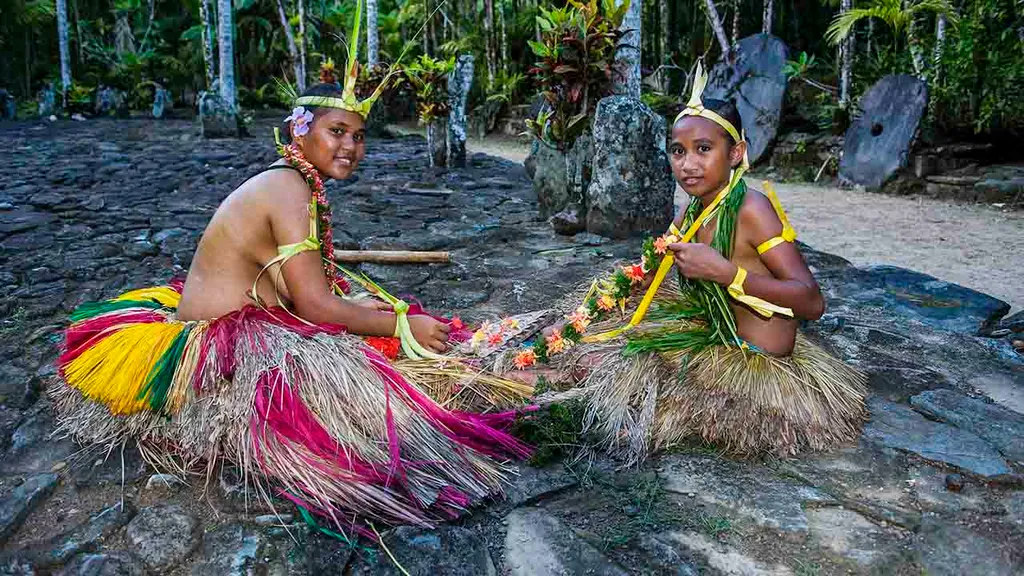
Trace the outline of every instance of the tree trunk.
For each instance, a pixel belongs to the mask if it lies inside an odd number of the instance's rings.
[[[723,55],[729,53],[730,48],[721,19],[713,0],[705,0],[705,13],[713,29],[715,36],[718,41]]]
[[[874,19],[869,17],[868,22],[868,26],[866,42],[866,46],[865,55],[870,56],[872,51],[873,45]]]
[[[667,64],[671,59],[669,49],[669,45],[668,0],[656,0],[658,7],[658,14],[660,26],[659,51],[659,58],[658,65]]]
[[[621,25],[620,30],[626,31],[620,40],[616,54],[616,60],[620,63],[622,76],[617,82],[616,93],[638,99],[640,98],[641,64],[642,0],[632,0]],[[620,0],[616,5],[622,5]]]
[[[494,87],[496,72],[496,54],[494,38],[494,13],[493,0],[484,0],[485,15],[484,20],[487,66],[487,83],[486,90],[489,91]]]
[[[57,24],[62,90],[62,104],[66,106],[66,101],[67,91],[70,89],[72,80],[70,67],[69,44],[69,36],[66,0],[56,0]]]
[[[920,78],[924,79],[925,60],[922,47],[917,32],[917,27],[915,18],[911,17],[910,21],[907,27],[907,37],[915,75]],[[904,0],[903,5],[905,10],[907,7],[907,0]]]
[[[135,40],[132,31],[128,16],[128,11],[120,10],[116,13],[114,30],[115,40],[115,52],[119,58],[126,54],[136,52]]]
[[[370,68],[378,64],[379,53],[378,20],[378,5],[377,0],[366,0],[366,16],[367,38],[367,63]]]
[[[84,55],[82,39],[81,19],[78,4],[78,2],[73,0],[71,4],[75,20],[76,36],[77,65],[81,66],[84,62]]]
[[[498,6],[500,27],[500,41],[501,63],[500,68],[502,72],[507,74],[509,67],[509,44],[507,31],[505,7],[503,0],[499,0]]]
[[[25,99],[29,101],[32,97],[32,85],[31,62],[32,29],[29,27],[24,27],[25,53]]]
[[[737,44],[739,39],[740,5],[740,0],[733,0],[733,10],[732,33],[731,40],[733,45]]]
[[[763,18],[762,33],[767,34],[772,34],[773,12],[774,7],[773,0],[763,0]]]
[[[308,78],[307,67],[307,56],[305,24],[305,0],[296,0],[298,5],[299,33],[297,40],[299,51],[299,68],[301,72],[301,80],[298,84],[300,92],[305,90],[306,84]]]
[[[278,14],[283,28],[285,32],[286,43],[292,62],[293,72],[295,76],[297,89],[299,93],[305,91],[305,76],[302,69],[300,56],[293,32],[282,0],[277,0]]]
[[[839,92],[839,108],[846,111],[850,101],[850,86],[853,55],[853,41],[854,33],[852,29],[851,32],[847,37],[840,41],[839,48],[840,71]],[[852,9],[852,0],[841,0],[841,4],[840,9],[842,13]]]
[[[943,14],[939,14],[936,20],[935,45],[933,57],[933,61],[936,67],[936,72],[939,72],[938,67],[940,64],[945,42],[947,22],[947,17]]]
[[[235,76],[234,71],[234,60],[233,37],[234,33],[232,0],[217,0],[218,20],[219,78],[220,87],[219,95],[228,112],[232,114],[237,112]]]
[[[216,88],[216,70],[213,52],[214,48],[212,30],[212,24],[213,18],[210,0],[201,0],[199,4],[201,27],[203,58],[205,67],[206,85],[205,90],[212,90]]]

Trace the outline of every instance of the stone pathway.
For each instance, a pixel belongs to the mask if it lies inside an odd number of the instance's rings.
[[[829,313],[805,332],[870,375],[872,418],[857,446],[783,461],[734,462],[696,444],[652,459],[639,469],[622,470],[606,459],[536,468],[523,465],[504,498],[434,530],[402,527],[384,533],[387,548],[411,574],[922,574],[1020,574],[1024,569],[1024,468],[1024,365],[1010,342],[1024,337],[1024,321],[998,323],[1009,307],[995,298],[897,267],[863,268],[805,246],[804,251],[828,297]],[[306,529],[284,502],[273,516],[226,469],[207,487],[198,478],[181,485],[148,469],[132,446],[82,452],[66,440],[49,438],[53,417],[41,389],[53,374],[58,329],[74,305],[183,274],[207,218],[231,189],[274,159],[268,123],[258,124],[259,139],[200,141],[190,122],[106,121],[0,124],[0,146],[10,152],[0,182],[0,553],[0,574],[334,574],[399,574],[386,553],[376,547],[352,549]],[[537,308],[617,259],[635,255],[635,242],[617,242],[590,235],[557,238],[537,216],[536,200],[520,164],[477,154],[465,170],[449,172],[428,169],[423,141],[416,136],[370,141],[367,160],[354,181],[330,184],[339,248],[451,249],[455,262],[449,266],[363,266],[370,275],[399,292],[416,294],[429,306],[474,319]]]

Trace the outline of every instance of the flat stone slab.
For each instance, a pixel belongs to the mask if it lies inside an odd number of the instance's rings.
[[[1024,462],[1024,415],[1018,413],[996,404],[985,402],[948,389],[926,391],[910,399],[911,406],[928,415],[974,433],[987,441],[1009,459],[1019,462]]]
[[[928,420],[909,407],[890,402],[873,396],[867,402],[872,420],[865,428],[863,435],[868,440],[889,447],[914,453],[927,460],[944,463],[982,477],[989,477],[1012,473],[1003,457],[989,444],[971,432]]]
[[[52,492],[57,483],[58,478],[57,474],[47,473],[30,477],[0,501],[0,543],[6,541],[21,525],[35,506]]]
[[[198,561],[192,568],[191,576],[211,576],[253,574],[283,574],[288,571],[274,544],[262,532],[240,524],[230,524],[218,528],[204,535]]]
[[[137,556],[152,570],[158,572],[168,569],[178,564],[190,555],[198,545],[201,537],[201,528],[196,518],[177,505],[162,505],[142,509],[128,525],[127,536],[133,552]]]
[[[685,495],[691,495],[700,501],[730,509],[762,526],[789,534],[798,539],[807,534],[808,529],[807,518],[803,509],[803,503],[829,504],[835,502],[833,498],[818,489],[779,477],[767,468],[756,464],[736,462],[714,457],[674,455],[661,459],[658,475],[664,481],[664,490]]]
[[[505,571],[512,576],[538,576],[570,574],[584,574],[618,576],[628,574],[595,548],[580,538],[567,526],[543,509],[515,509],[507,518],[508,525],[505,543]]]
[[[684,532],[680,531],[658,535],[659,541],[671,543],[682,548],[689,553],[703,558],[707,565],[718,573],[733,576],[789,576],[794,573],[787,567],[781,564],[769,565],[764,563],[722,543],[714,541],[705,535],[688,531]]]
[[[35,567],[42,568],[64,564],[73,556],[79,553],[94,551],[103,540],[129,522],[135,516],[135,509],[127,502],[123,507],[119,504],[112,505],[89,518],[85,521],[64,533],[28,545],[25,549],[18,552],[17,556],[29,559]]]
[[[973,335],[994,324],[1010,310],[1009,304],[996,298],[959,285],[943,281],[923,273],[892,266],[873,266],[864,268],[845,268],[834,284],[835,295],[854,302],[858,308],[879,308],[900,319],[913,320],[933,328]]]
[[[1009,541],[997,542],[979,535],[977,531],[968,529],[952,523],[945,523],[936,518],[928,517],[923,521],[916,544],[918,562],[928,576],[960,576],[964,575],[1005,576],[1024,574],[1024,565],[1017,554],[1016,561],[1011,555],[1017,546]]]
[[[810,541],[856,563],[861,566],[867,567],[891,564],[893,555],[898,552],[900,544],[893,531],[880,527],[855,511],[835,508],[807,510],[807,514],[810,530]]]
[[[494,576],[497,572],[489,553],[487,545],[482,536],[474,530],[460,526],[442,525],[433,530],[404,526],[398,528],[384,540],[388,548],[408,574],[415,576]],[[356,575],[401,575],[386,553],[378,553],[372,560],[363,555],[354,560],[349,573]]]
[[[524,465],[520,467],[519,475],[514,479],[512,485],[506,489],[506,497],[509,504],[515,507],[542,499],[547,495],[559,492],[577,485],[579,480],[560,464],[543,468],[536,468]]]

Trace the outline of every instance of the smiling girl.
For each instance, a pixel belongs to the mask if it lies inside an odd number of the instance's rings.
[[[225,463],[234,466],[261,497],[280,496],[329,521],[336,531],[353,527],[365,533],[368,521],[429,526],[439,519],[455,516],[472,503],[500,491],[508,456],[526,456],[528,448],[492,425],[509,422],[509,414],[484,415],[447,410],[427,396],[418,385],[425,374],[452,384],[495,380],[462,363],[438,355],[458,328],[388,295],[365,278],[349,274],[334,263],[330,207],[323,180],[349,178],[366,153],[364,121],[384,84],[363,102],[355,98],[356,45],[352,43],[344,90],[331,82],[315,86],[299,97],[285,123],[285,141],[278,144],[282,159],[232,192],[215,212],[200,241],[186,282],[131,291],[108,301],[82,305],[72,315],[58,363],[59,377],[50,388],[62,430],[101,451],[134,440],[151,463],[165,469],[214,473]],[[353,299],[342,272],[385,302]],[[400,345],[407,357],[400,363],[391,362]],[[352,40],[358,40],[359,5]]]

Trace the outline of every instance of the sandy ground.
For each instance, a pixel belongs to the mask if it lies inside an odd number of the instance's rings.
[[[842,256],[858,266],[885,264],[909,268],[998,297],[1010,303],[1014,311],[1024,308],[1024,284],[1021,273],[1024,268],[1024,213],[987,205],[963,204],[920,197],[900,197],[825,186],[775,183],[775,188],[801,240],[817,249]],[[482,140],[471,138],[467,145],[470,152],[481,152],[517,161],[524,160],[530,149],[524,140],[505,136],[490,136]],[[760,180],[755,176],[747,179],[754,187],[761,188]],[[416,132],[416,128],[407,125],[401,131]]]

